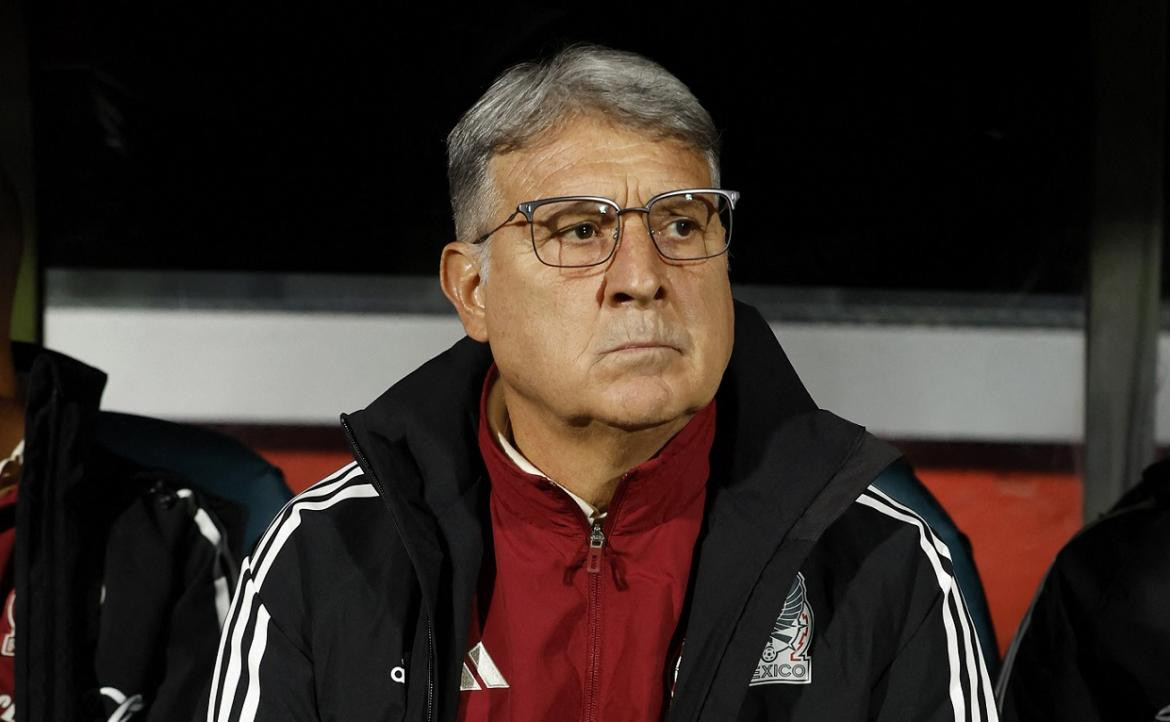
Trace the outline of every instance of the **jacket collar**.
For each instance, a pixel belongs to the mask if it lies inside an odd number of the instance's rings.
[[[47,394],[74,399],[88,407],[97,408],[107,379],[104,372],[64,354],[33,344],[12,341],[11,347],[16,374],[26,377],[26,394]],[[27,399],[26,407],[32,407],[31,399]]]
[[[708,460],[715,424],[715,405],[713,401],[702,409],[652,458],[627,471],[620,483],[610,506],[606,523],[606,534],[630,534],[657,526],[681,514],[705,488],[708,475]],[[487,415],[489,387],[499,373],[493,368],[484,386],[479,431],[479,447],[486,464],[494,497],[512,515],[534,525],[580,539],[585,521],[581,507],[546,477],[523,471],[500,447],[488,423]]]
[[[16,372],[23,378],[26,407],[24,477],[28,478],[45,469],[68,468],[67,461],[86,459],[93,440],[100,402],[107,378],[106,373],[63,354],[30,344],[15,342],[11,345]],[[68,484],[76,483],[79,479],[69,478]],[[50,450],[49,443],[57,445]]]

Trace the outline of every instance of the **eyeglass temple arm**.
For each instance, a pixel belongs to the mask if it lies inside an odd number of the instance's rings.
[[[512,221],[515,216],[521,212],[519,209],[515,211],[506,219],[500,224],[491,230],[472,241],[472,245],[480,244],[486,241],[489,237]]]

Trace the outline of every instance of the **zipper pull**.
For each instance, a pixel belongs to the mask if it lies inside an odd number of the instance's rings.
[[[587,572],[592,573],[599,573],[601,568],[601,560],[605,539],[600,520],[593,522],[589,538],[589,547],[587,561]]]

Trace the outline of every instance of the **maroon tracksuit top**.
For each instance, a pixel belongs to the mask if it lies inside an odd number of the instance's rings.
[[[494,368],[486,379],[481,407],[479,444],[491,482],[490,506],[493,549],[485,557],[478,600],[473,605],[458,720],[652,720],[661,718],[668,703],[681,641],[676,638],[703,511],[715,421],[714,401],[703,409],[653,458],[626,473],[619,485],[603,520],[591,526],[581,508],[565,492],[545,478],[523,472],[498,445],[486,417],[488,392],[497,375]]]

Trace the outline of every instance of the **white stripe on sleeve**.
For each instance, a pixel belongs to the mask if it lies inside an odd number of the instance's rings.
[[[941,607],[943,624],[947,641],[948,662],[950,673],[948,690],[956,722],[966,722],[966,709],[971,708],[973,721],[981,722],[985,710],[987,722],[999,722],[994,707],[982,710],[979,689],[990,687],[981,655],[973,654],[971,642],[974,636],[969,619],[952,575],[943,565],[942,558],[950,559],[949,549],[933,533],[925,522],[913,512],[871,486],[857,501],[887,516],[915,526],[919,534],[919,544],[931,566],[943,597]],[[964,690],[962,667],[965,660],[968,671],[968,689]],[[951,608],[952,597],[958,614]],[[984,702],[987,694],[982,694]]]
[[[998,722],[998,714],[994,699],[994,695],[979,636],[974,629],[974,624],[963,600],[957,581],[954,581],[952,572],[952,593],[959,609],[958,617],[962,625],[967,646],[974,649],[968,649],[967,657],[974,718],[978,722],[980,718],[980,711],[986,714],[988,722]],[[867,491],[896,509],[914,517],[921,528],[924,528],[931,538],[937,551],[950,562],[951,555],[946,545],[916,512],[872,485]],[[971,666],[971,656],[974,656],[975,664]]]
[[[248,680],[244,703],[254,718],[260,697],[259,666],[265,649],[270,615],[262,603],[257,602],[257,595],[278,554],[293,532],[300,525],[303,511],[321,511],[347,499],[375,497],[378,493],[370,483],[361,483],[348,487],[344,486],[363,473],[355,461],[290,500],[271,524],[257,545],[253,556],[245,560],[236,592],[220,642],[220,648],[211,685],[207,722],[228,722],[239,689],[243,660],[248,659]],[[245,646],[245,631],[255,617],[255,633]]]
[[[260,692],[260,664],[266,648],[268,627],[270,616],[262,602],[257,609],[256,622],[251,645],[248,655],[248,686],[240,716],[240,722],[254,722],[258,708]]]

